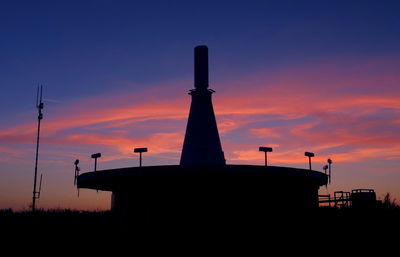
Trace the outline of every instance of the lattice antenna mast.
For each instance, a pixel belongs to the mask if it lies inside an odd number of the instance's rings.
[[[36,207],[36,199],[40,198],[41,187],[42,183],[42,176],[41,174],[40,179],[39,190],[37,190],[37,180],[38,162],[39,146],[40,134],[40,130],[41,120],[43,119],[43,115],[42,111],[44,107],[44,103],[42,101],[42,95],[43,89],[41,84],[40,87],[38,85],[37,92],[36,107],[38,110],[38,127],[37,131],[36,152],[35,164],[34,179],[33,191],[32,202],[32,212],[34,212]]]

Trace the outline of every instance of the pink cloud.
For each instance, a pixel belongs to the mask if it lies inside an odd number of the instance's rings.
[[[371,158],[392,158],[400,152],[400,137],[393,131],[399,131],[400,122],[392,113],[400,113],[400,92],[395,89],[400,81],[400,75],[390,67],[400,64],[392,59],[385,60],[381,59],[360,63],[350,62],[351,66],[336,62],[281,71],[276,73],[256,74],[246,78],[239,78],[215,86],[217,92],[214,96],[214,105],[221,136],[227,140],[222,142],[228,161],[256,161],[260,159],[260,154],[256,148],[265,138],[272,139],[269,143],[277,146],[274,156],[278,162],[285,163],[299,162],[303,160],[302,152],[307,148],[313,151],[332,151],[333,155],[342,161],[358,161]],[[43,123],[43,143],[62,146],[101,145],[113,150],[112,159],[130,154],[132,147],[137,145],[146,146],[152,149],[150,154],[179,153],[181,149],[190,101],[190,97],[185,94],[186,86],[191,84],[186,81],[164,86],[156,86],[138,94],[124,93],[106,96],[96,96],[79,99],[70,105],[56,110],[50,110]],[[34,144],[36,123],[28,123],[17,126],[4,128],[0,133],[0,141],[9,145],[22,144]],[[322,154],[320,158],[326,158],[328,154]],[[0,149],[4,154],[8,149]],[[387,152],[386,156],[377,152]]]
[[[249,131],[249,132],[257,137],[263,138],[268,137],[280,137],[281,134],[280,133],[278,128],[251,128]]]

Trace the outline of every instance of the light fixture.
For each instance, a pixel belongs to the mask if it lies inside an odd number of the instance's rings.
[[[140,165],[138,166],[142,167],[142,153],[144,152],[148,152],[148,149],[146,148],[134,148],[134,152],[137,153],[141,154],[140,155],[140,159],[139,157],[140,161]]]
[[[265,166],[267,166],[267,152],[272,152],[272,148],[270,147],[261,147],[260,145],[259,150],[260,151],[265,153]]]
[[[306,152],[303,154],[309,158],[309,169],[312,170],[311,161],[311,157],[313,157],[316,155],[314,153],[310,152]]]
[[[95,164],[94,171],[97,171],[97,159],[101,157],[101,153],[94,153],[96,154],[92,154],[91,157],[91,158],[95,159]]]

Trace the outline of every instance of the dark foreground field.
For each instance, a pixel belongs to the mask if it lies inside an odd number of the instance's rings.
[[[279,251],[281,255],[292,254],[305,254],[337,251],[342,252],[348,249],[364,252],[379,250],[385,256],[384,251],[392,252],[392,248],[398,244],[400,231],[400,209],[355,210],[351,209],[321,209],[304,212],[297,210],[261,214],[244,212],[232,214],[220,213],[204,215],[181,216],[177,218],[173,216],[153,217],[135,216],[129,226],[113,212],[85,212],[65,210],[28,212],[14,212],[10,210],[0,210],[0,227],[3,250],[8,247],[12,250],[30,250],[25,245],[34,245],[39,252],[50,247],[57,248],[59,253],[67,250],[82,253],[81,251],[88,252],[92,255],[117,250],[122,253],[151,253],[164,254],[178,252],[187,256],[201,253],[207,256],[232,254],[244,256],[266,254]]]
[[[0,223],[3,231],[23,233],[35,231],[39,235],[43,233],[58,233],[56,234],[75,232],[86,230],[94,233],[112,229],[113,216],[111,212],[91,212],[83,211],[61,210],[38,210],[34,213],[28,211],[20,212],[15,212],[11,210],[0,210]]]
[[[245,211],[238,213],[204,213],[196,215],[171,215],[167,216],[143,215],[121,219],[121,217],[111,211],[95,212],[64,210],[39,210],[34,213],[28,212],[15,212],[11,210],[0,210],[0,227],[3,234],[28,234],[33,232],[37,235],[44,234],[62,235],[71,234],[77,234],[89,236],[128,234],[132,236],[138,235],[142,236],[163,233],[183,232],[187,235],[194,234],[198,232],[206,232],[212,235],[216,233],[231,235],[236,232],[250,233],[264,231],[270,233],[282,233],[293,234],[305,231],[317,233],[321,232],[340,234],[363,232],[386,233],[393,233],[398,234],[400,230],[400,209],[368,209],[364,210],[348,209],[321,208],[311,211],[287,210],[283,212],[277,212],[249,213]]]

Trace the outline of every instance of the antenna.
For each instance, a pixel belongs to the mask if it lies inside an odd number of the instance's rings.
[[[39,187],[39,191],[37,191],[37,185],[36,187],[37,181],[38,161],[39,148],[40,130],[41,120],[43,119],[43,115],[42,111],[44,107],[44,103],[42,101],[43,92],[43,88],[42,85],[38,85],[37,91],[36,106],[37,110],[38,108],[38,127],[37,131],[36,152],[35,164],[34,179],[33,191],[32,202],[32,212],[36,211],[35,210],[36,199],[40,199],[40,194],[42,179],[42,175],[41,175]]]
[[[37,193],[37,199],[41,198],[40,197],[41,190],[42,184],[42,176],[43,174],[40,175],[39,189]]]

